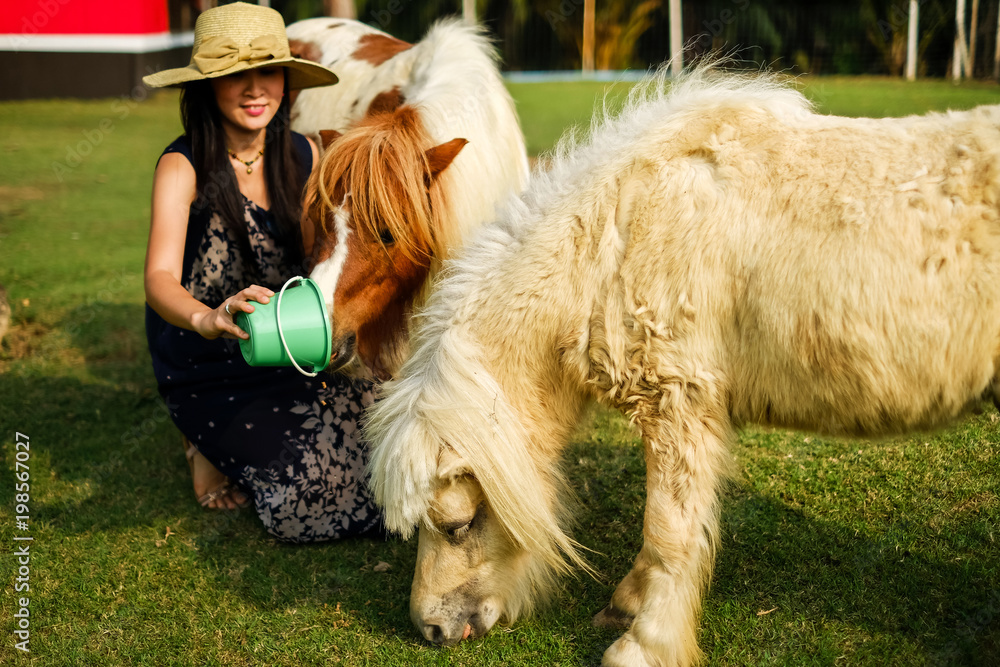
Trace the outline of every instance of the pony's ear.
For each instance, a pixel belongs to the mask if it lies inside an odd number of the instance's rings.
[[[468,465],[464,458],[459,455],[451,446],[444,445],[439,453],[438,462],[437,475],[439,479],[444,480],[455,478],[472,473],[471,469]]]
[[[431,148],[426,151],[426,156],[430,170],[430,176],[433,181],[444,169],[448,167],[465,145],[470,142],[463,138],[457,138],[442,144]]]
[[[336,130],[320,130],[319,132],[321,139],[322,148],[325,150],[331,144],[342,136],[342,133]]]

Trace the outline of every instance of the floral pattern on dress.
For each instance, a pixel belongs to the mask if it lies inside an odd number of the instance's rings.
[[[198,245],[198,252],[183,286],[197,299],[211,306],[220,304],[227,298],[248,286],[244,277],[248,274],[237,240],[218,213],[212,213],[209,217]],[[278,289],[290,276],[281,269],[292,265],[286,250],[277,244],[268,229],[269,213],[244,197],[244,220],[256,273],[261,284],[272,289]]]
[[[365,480],[368,453],[360,440],[359,416],[373,401],[372,391],[367,386],[346,381],[335,389],[329,386],[319,387],[316,401],[294,401],[288,412],[297,416],[297,425],[286,430],[278,452],[272,461],[258,467],[246,466],[239,481],[252,492],[258,513],[270,533],[283,541],[304,542],[333,539],[346,535],[364,533],[378,527],[379,518],[370,498]],[[249,421],[245,426],[251,430],[255,425]]]

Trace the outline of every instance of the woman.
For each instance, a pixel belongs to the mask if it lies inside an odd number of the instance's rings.
[[[301,190],[319,152],[313,142],[289,130],[289,90],[336,83],[336,75],[319,65],[291,57],[280,13],[255,5],[236,3],[208,10],[198,17],[191,65],[144,77],[149,86],[182,86],[181,109],[185,134],[170,145],[159,159],[154,176],[151,226],[145,270],[147,336],[159,389],[184,440],[197,498],[207,507],[232,509],[251,500],[268,531],[279,539],[296,542],[325,540],[366,533],[380,525],[363,480],[367,455],[359,440],[358,418],[372,399],[369,388],[337,377],[311,380],[287,368],[251,368],[243,361],[236,338],[248,338],[233,320],[237,312],[253,312],[253,303],[267,303],[286,279],[305,270],[299,221]]]

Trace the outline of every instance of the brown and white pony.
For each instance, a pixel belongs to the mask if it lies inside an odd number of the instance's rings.
[[[426,639],[446,645],[484,634],[497,620],[513,621],[559,573],[584,560],[565,529],[559,457],[586,403],[593,399],[625,412],[642,434],[647,469],[643,548],[596,622],[626,630],[604,654],[603,665],[677,667],[698,662],[697,632],[703,590],[710,580],[719,534],[719,489],[733,458],[727,447],[736,425],[753,422],[838,433],[876,435],[932,426],[955,418],[995,384],[1000,347],[1000,106],[900,119],[855,119],[815,115],[802,96],[766,77],[734,78],[698,71],[663,93],[663,81],[649,83],[618,118],[603,122],[586,144],[562,150],[548,173],[535,173],[525,194],[494,223],[483,227],[456,258],[446,264],[412,335],[413,353],[370,413],[365,433],[372,447],[370,483],[390,529],[408,536],[419,526],[419,543],[410,604],[412,619]]]
[[[295,102],[297,128],[301,131],[339,129],[343,132],[322,133],[325,150],[307,186],[303,226],[306,240],[314,232],[312,277],[320,286],[332,315],[335,357],[333,368],[351,374],[389,378],[407,354],[407,324],[413,306],[422,302],[435,269],[464,241],[469,231],[494,217],[499,204],[524,189],[529,171],[524,143],[512,101],[499,74],[496,52],[479,29],[454,20],[437,23],[420,42],[412,46],[366,27],[335,19],[316,19],[288,26],[299,50],[308,42],[314,46],[312,54],[337,72],[341,81],[333,87],[304,91]],[[340,40],[360,33],[355,47]],[[365,113],[357,120],[353,116],[360,108]]]

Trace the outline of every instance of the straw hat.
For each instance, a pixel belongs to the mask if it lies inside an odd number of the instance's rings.
[[[196,22],[191,63],[186,67],[165,70],[143,77],[143,81],[150,87],[178,86],[187,82],[220,77],[256,68],[279,66],[285,67],[290,89],[299,89],[334,84],[339,80],[332,71],[316,63],[292,57],[289,49],[284,22],[279,12],[269,8],[242,2],[237,2],[210,9],[200,14]]]

